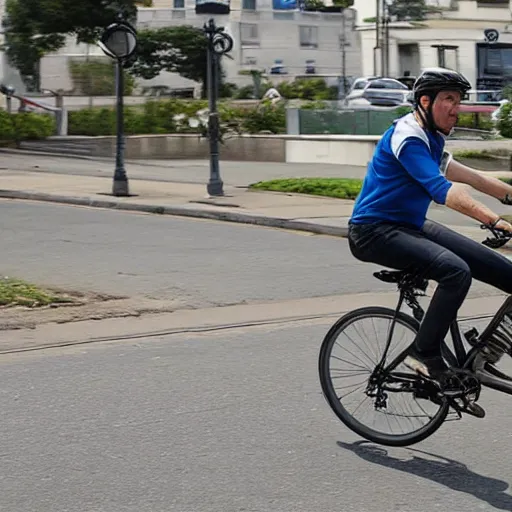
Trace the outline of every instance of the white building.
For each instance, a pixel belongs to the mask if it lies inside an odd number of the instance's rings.
[[[493,84],[499,85],[506,76],[512,77],[512,0],[426,0],[431,7],[440,7],[440,12],[429,14],[427,20],[420,22],[391,22],[389,30],[389,61],[388,75],[393,76],[401,76],[407,72],[416,77],[422,68],[434,66],[444,66],[459,70],[470,80],[473,87],[486,88]],[[363,57],[363,75],[381,74],[383,70],[380,50],[376,46],[376,32],[373,20],[377,13],[377,0],[355,0],[354,6],[357,10],[357,22],[360,33]],[[497,41],[489,41],[484,32],[489,28],[498,31],[499,37]]]
[[[334,80],[342,74],[344,57],[346,76],[359,76],[362,70],[360,38],[355,26],[356,12],[352,9],[346,10],[344,16],[340,13],[303,12],[297,9],[273,10],[272,0],[231,0],[231,14],[214,16],[218,25],[224,26],[226,30],[234,39],[234,48],[231,53],[232,59],[224,58],[223,63],[227,81],[242,85],[251,83],[251,77],[240,75],[240,71],[254,69],[265,70],[272,81],[292,80],[295,76],[313,72],[318,75],[331,75]],[[153,0],[153,8],[139,8],[137,28],[155,28],[180,25],[191,25],[201,27],[212,16],[195,14],[195,0]],[[71,90],[72,85],[68,70],[68,59],[103,55],[97,46],[76,45],[73,39],[69,38],[67,45],[56,54],[42,58],[42,84],[43,88]],[[140,81],[142,86],[155,85],[165,85],[177,88],[195,86],[196,84],[175,74],[164,73],[149,81]],[[273,69],[274,73],[281,71],[287,74],[270,74]]]

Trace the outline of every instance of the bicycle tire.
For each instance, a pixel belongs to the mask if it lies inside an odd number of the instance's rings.
[[[387,308],[375,306],[376,307],[363,307],[350,312],[340,318],[329,330],[322,343],[319,355],[319,376],[323,394],[334,413],[348,428],[360,436],[372,442],[388,446],[408,446],[422,441],[438,430],[445,420],[449,411],[449,404],[445,402],[439,406],[439,410],[431,420],[422,427],[411,433],[395,435],[385,433],[372,429],[361,423],[350,414],[341,403],[337,396],[333,386],[330,371],[330,355],[333,347],[340,333],[358,319],[371,318],[393,318],[395,314],[394,310]],[[400,311],[396,321],[417,333],[419,325],[415,319]]]

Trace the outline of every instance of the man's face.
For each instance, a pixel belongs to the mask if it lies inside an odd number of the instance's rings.
[[[433,104],[432,111],[433,118],[436,125],[443,133],[448,134],[458,121],[458,113],[461,101],[461,93],[454,91],[441,91],[436,97]],[[431,99],[424,95],[420,100],[423,107],[427,110]]]

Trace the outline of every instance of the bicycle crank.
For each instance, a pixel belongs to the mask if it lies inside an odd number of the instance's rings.
[[[481,384],[474,374],[466,370],[455,369],[451,369],[446,375],[441,384],[441,392],[451,406],[456,412],[469,414],[476,417],[481,418],[485,417],[485,410],[475,403],[479,398],[481,390]]]

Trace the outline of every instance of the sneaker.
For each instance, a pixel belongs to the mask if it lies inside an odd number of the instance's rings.
[[[419,374],[431,379],[438,380],[443,374],[449,370],[449,368],[444,361],[441,355],[425,355],[417,351],[417,349],[413,346],[410,350],[403,363],[409,368]]]

